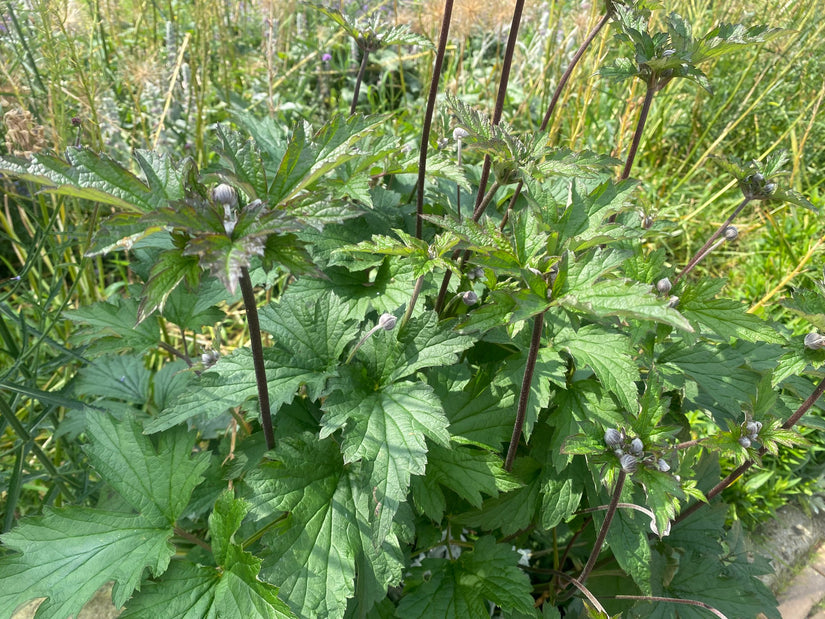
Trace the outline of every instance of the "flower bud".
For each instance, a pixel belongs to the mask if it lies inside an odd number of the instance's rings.
[[[617,447],[622,444],[624,439],[623,435],[619,430],[611,428],[606,431],[604,437],[604,441],[607,446],[613,448]]]
[[[631,473],[635,472],[638,466],[638,461],[637,457],[631,454],[626,454],[620,457],[620,462],[622,469],[625,473]]]
[[[767,183],[764,187],[764,192],[766,195],[770,195],[774,193],[777,188],[777,187],[776,183],[770,182],[772,183]]]
[[[756,182],[761,183],[764,181],[764,177],[761,173],[757,172],[758,173],[754,173],[751,177],[752,180]]]
[[[822,335],[816,332],[810,332],[805,336],[804,340],[804,344],[806,348],[813,350],[817,350],[825,348],[825,336]]]
[[[466,291],[462,296],[462,302],[467,306],[471,306],[478,302],[478,298],[477,294],[473,291]]]
[[[738,229],[732,225],[728,225],[724,230],[723,234],[726,241],[731,241],[735,240],[738,236]]]
[[[762,427],[761,423],[757,421],[748,421],[745,428],[748,435],[751,440],[755,440],[758,434]]]
[[[456,127],[453,132],[453,136],[454,140],[458,141],[470,135],[468,131],[461,127]]]
[[[679,302],[679,297],[674,295],[669,298],[668,305],[669,308],[675,308],[678,306]]]
[[[671,291],[672,285],[669,279],[666,277],[659,280],[656,284],[656,288],[659,294],[666,295]]]
[[[397,317],[389,313],[385,313],[380,316],[378,323],[378,327],[379,326],[386,331],[392,331],[396,325],[397,321]]]
[[[214,202],[221,205],[233,207],[237,205],[237,192],[232,186],[222,183],[213,188],[211,194]]]
[[[748,437],[744,436],[743,436],[741,437],[740,437],[738,442],[739,442],[741,446],[745,448],[749,448],[751,445],[751,441]]]
[[[669,471],[671,467],[670,466],[664,459],[660,458],[657,462],[657,467],[659,471],[663,472],[667,472]]]
[[[644,452],[644,446],[642,441],[638,437],[631,440],[630,451],[634,454],[638,455]]]

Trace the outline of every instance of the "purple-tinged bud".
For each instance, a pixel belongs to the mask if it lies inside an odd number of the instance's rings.
[[[669,293],[672,287],[672,282],[666,277],[659,280],[656,284],[656,288],[659,294],[666,295]]]
[[[776,191],[777,187],[776,183],[770,182],[772,183],[767,183],[764,187],[764,193],[768,195],[772,194]]]
[[[322,62],[327,63],[332,59],[332,55],[329,53],[324,53],[322,56]]]
[[[638,455],[642,454],[644,450],[644,446],[642,441],[637,437],[632,440],[630,446],[630,450],[633,454]]]
[[[817,350],[825,348],[825,336],[822,335],[816,332],[810,332],[805,336],[804,340],[804,344],[806,348],[813,350]]]
[[[462,296],[462,301],[466,306],[471,306],[477,303],[478,299],[478,295],[473,291],[466,291]]]
[[[454,140],[459,141],[469,136],[469,132],[465,129],[461,127],[456,127],[453,132],[453,136]]]
[[[378,326],[387,331],[393,330],[396,325],[397,321],[397,317],[389,313],[385,313],[380,316],[378,323]]]
[[[751,447],[751,441],[748,437],[744,436],[741,436],[738,441],[742,447],[747,448]]]
[[[232,207],[237,206],[237,192],[232,186],[222,183],[212,189],[212,198],[215,203]]]
[[[738,236],[738,229],[732,225],[728,225],[724,230],[723,234],[726,241],[731,241],[735,240]]]
[[[749,421],[746,425],[746,431],[748,435],[751,440],[755,440],[762,427],[762,423],[755,421]]]
[[[675,308],[678,306],[679,302],[679,297],[674,295],[669,298],[668,303],[668,307],[671,308]]]
[[[607,446],[611,448],[614,448],[619,446],[623,443],[624,437],[622,433],[619,430],[611,428],[606,431],[604,437],[604,441]]]
[[[637,457],[631,454],[626,454],[620,457],[620,462],[622,469],[625,473],[632,473],[636,471],[638,466],[638,461]]]
[[[663,472],[667,472],[669,471],[671,467],[670,466],[664,459],[660,458],[657,462],[657,467],[659,471]]]

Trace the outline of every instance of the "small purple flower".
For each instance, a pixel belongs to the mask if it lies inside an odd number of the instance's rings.
[[[332,58],[331,54],[329,53],[324,53],[322,56],[322,60],[324,63],[328,63]]]

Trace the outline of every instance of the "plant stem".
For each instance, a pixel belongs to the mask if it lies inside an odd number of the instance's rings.
[[[616,486],[601,527],[587,562],[581,574],[578,579],[580,583],[584,584],[593,568],[600,553],[613,518],[618,507],[619,501],[626,477],[626,472],[620,469],[616,482]]]
[[[532,336],[519,397],[516,418],[504,466],[505,470],[511,471],[519,442],[521,436],[526,415],[526,410],[531,389],[531,385],[543,330],[545,312],[541,312],[534,317]]]
[[[728,619],[722,612],[711,606],[701,601],[667,597],[651,596],[621,595],[615,595],[613,599],[622,600],[635,600],[657,602],[664,602],[694,606],[706,609],[714,615],[723,619]]]
[[[362,50],[363,54],[361,63],[357,77],[350,109],[350,115],[355,114],[358,98],[359,96],[361,83],[363,79],[368,62],[370,51],[368,48],[364,47]]]
[[[749,459],[729,474],[712,488],[706,495],[707,502],[698,502],[693,504],[679,515],[674,522],[675,525],[687,518],[704,505],[706,505],[729,486],[753,465],[755,460]],[[782,429],[789,429],[795,425],[799,420],[813,405],[822,395],[825,391],[825,377],[819,383],[811,394],[789,418],[782,424]],[[767,451],[766,447],[762,447],[759,452],[760,456],[764,455]]]
[[[678,282],[681,278],[689,273],[701,260],[707,253],[712,244],[725,230],[732,222],[735,218],[750,201],[746,196],[728,218],[713,234],[703,246],[693,257],[685,268],[678,274],[674,278],[674,284]]]
[[[640,142],[649,112],[653,98],[657,90],[654,86],[652,80],[647,85],[645,96],[642,107],[624,168],[622,173],[621,180],[629,178],[630,173]]]
[[[399,330],[406,325],[412,314],[413,310],[421,291],[424,279],[424,275],[423,274],[417,278],[410,302],[400,324]]]
[[[450,27],[453,0],[445,0],[445,4],[440,36],[436,55],[422,130],[417,187],[417,203],[416,238],[420,239],[422,234],[422,221],[424,198],[424,188],[429,137],[436,98]]]
[[[262,341],[254,292],[247,267],[241,267],[241,276],[239,280],[245,307],[250,336],[250,341],[258,393],[262,425],[268,450],[274,448],[275,444],[267,382],[263,354]]]

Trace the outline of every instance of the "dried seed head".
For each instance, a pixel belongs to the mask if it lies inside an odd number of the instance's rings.
[[[817,350],[825,348],[825,336],[822,335],[816,332],[810,332],[805,336],[804,343],[805,347],[812,350]]]
[[[629,473],[635,472],[638,466],[638,458],[631,454],[624,454],[620,459],[620,463],[622,468],[624,472]]]
[[[659,280],[656,284],[656,288],[659,294],[666,295],[671,291],[672,285],[669,279],[666,277]]]
[[[623,434],[619,430],[611,428],[606,431],[604,437],[604,441],[607,446],[611,448],[617,447],[623,443],[624,438]]]
[[[630,446],[630,451],[634,454],[638,455],[644,452],[644,446],[642,441],[637,437],[632,440]]]
[[[378,327],[379,326],[386,331],[392,331],[396,325],[397,321],[397,317],[389,313],[385,313],[380,316],[378,323]]]
[[[237,206],[237,192],[232,186],[222,183],[212,189],[212,198],[215,203],[232,207]]]
[[[743,436],[741,437],[740,437],[738,442],[739,442],[741,446],[745,448],[749,448],[751,445],[751,441],[748,437],[744,436]]]
[[[723,234],[726,241],[731,241],[735,240],[738,236],[738,229],[732,225],[728,225],[724,230]]]
[[[469,132],[465,129],[461,127],[456,127],[453,132],[453,136],[454,140],[458,141],[469,136]]]
[[[657,467],[659,471],[663,472],[667,472],[669,471],[671,467],[670,466],[664,459],[660,458],[657,462]]]
[[[465,305],[470,306],[474,305],[478,300],[477,294],[473,291],[466,291],[462,296],[462,301]]]

